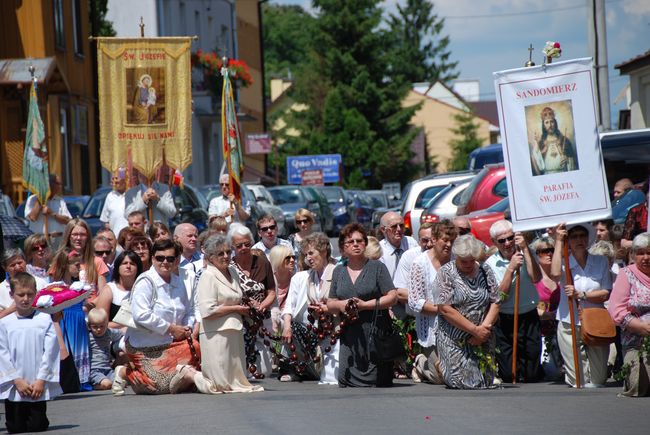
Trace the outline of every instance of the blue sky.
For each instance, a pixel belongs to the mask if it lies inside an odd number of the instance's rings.
[[[560,41],[563,51],[562,60],[590,56],[588,42],[588,17],[587,0],[547,0],[543,2],[530,0],[434,0],[434,11],[446,19],[444,32],[450,36],[452,59],[459,61],[460,79],[480,79],[480,100],[491,100],[495,98],[492,76],[492,72],[522,66],[528,58],[528,46],[532,43],[534,48],[533,59],[537,64],[543,63],[541,50],[547,40]],[[650,0],[605,0],[606,18],[611,110],[613,122],[612,127],[616,128],[619,110],[625,107],[625,100],[615,105],[614,101],[621,90],[628,82],[628,77],[620,75],[614,66],[650,49]],[[273,4],[298,4],[313,12],[310,0],[270,0]],[[395,11],[395,4],[402,0],[385,0],[383,4],[386,11]]]

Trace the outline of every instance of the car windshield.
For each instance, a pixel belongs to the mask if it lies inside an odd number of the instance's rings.
[[[281,204],[306,202],[305,198],[303,194],[299,188],[281,188],[277,189],[269,189],[270,192],[276,204],[281,205]]]
[[[439,186],[434,186],[424,189],[419,195],[415,203],[414,208],[424,208],[426,204],[427,204],[441,191],[447,186],[445,185],[437,185]]]
[[[341,189],[330,187],[332,188],[325,187],[320,188],[320,190],[325,196],[326,197],[328,202],[332,203],[339,202],[344,202],[344,197]]]
[[[435,208],[438,203],[442,200],[449,191],[453,189],[454,185],[450,184],[450,185],[446,186],[442,189],[424,205],[425,210],[426,209],[430,209]]]
[[[487,175],[489,169],[485,166],[474,178],[468,187],[461,196],[459,205],[465,206],[469,201],[474,191],[483,178]]]
[[[110,191],[110,189],[104,189],[96,192],[90,199],[83,212],[83,218],[100,217],[106,197]]]
[[[367,192],[367,194],[370,198],[372,201],[373,206],[376,208],[387,208],[388,206],[387,196],[383,193],[377,192]]]
[[[508,209],[509,205],[509,201],[507,197],[506,197],[486,209],[487,212],[504,212]]]

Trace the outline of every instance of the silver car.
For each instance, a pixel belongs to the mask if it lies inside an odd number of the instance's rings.
[[[285,216],[282,209],[275,204],[272,196],[265,186],[258,184],[243,183],[253,194],[255,200],[265,213],[272,215],[275,219],[278,227],[277,232],[278,236],[285,237],[288,235],[286,233]]]
[[[462,194],[472,181],[467,179],[466,181],[454,182],[451,183],[441,191],[430,201],[428,206],[422,213],[420,219],[420,224],[427,222],[437,222],[442,219],[453,219],[456,215],[457,208],[460,203],[460,198]]]

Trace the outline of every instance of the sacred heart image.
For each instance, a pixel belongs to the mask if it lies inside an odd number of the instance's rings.
[[[526,122],[531,168],[533,176],[537,176],[579,170],[578,157],[575,145],[575,135],[574,120],[571,100],[564,100],[555,102],[548,102],[541,104],[530,105],[525,107]]]
[[[165,73],[164,68],[126,68],[126,78],[125,82],[126,88],[126,92],[127,124],[165,124]]]

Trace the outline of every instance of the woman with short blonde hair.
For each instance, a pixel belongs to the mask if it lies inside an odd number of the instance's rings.
[[[289,236],[288,239],[292,246],[297,258],[300,254],[301,250],[300,245],[302,240],[312,233],[312,227],[315,222],[315,218],[312,212],[303,208],[299,208],[296,212],[294,216],[295,227],[297,231]]]

